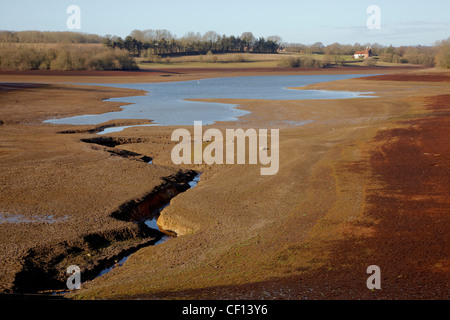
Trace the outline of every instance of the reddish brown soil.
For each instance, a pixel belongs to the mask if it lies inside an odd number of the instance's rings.
[[[369,202],[372,206],[368,214],[378,221],[375,237],[369,241],[368,246],[374,249],[373,261],[385,268],[385,281],[388,286],[397,290],[387,289],[395,298],[409,298],[414,297],[448,299],[450,243],[449,233],[450,227],[448,216],[450,212],[450,199],[449,195],[450,177],[450,95],[442,95],[424,99],[428,109],[435,111],[430,115],[423,118],[403,122],[408,127],[383,131],[378,134],[377,140],[384,143],[371,154],[371,162],[375,176],[379,176],[384,185],[380,190],[374,190],[369,196]]]
[[[391,82],[352,79],[308,86],[318,89],[376,92],[379,98],[319,101],[227,101],[248,108],[253,114],[239,122],[216,125],[222,129],[240,127],[268,127],[272,121],[315,119],[315,123],[302,127],[284,128],[280,140],[280,153],[283,157],[278,175],[265,179],[252,165],[188,167],[203,172],[199,186],[174,199],[164,213],[181,230],[191,231],[161,245],[142,249],[131,256],[125,265],[83,287],[77,298],[114,299],[118,298],[299,299],[448,299],[448,275],[449,141],[449,89],[447,83]],[[41,124],[41,120],[56,117],[118,110],[120,103],[100,101],[108,97],[135,95],[143,92],[112,88],[54,84],[48,85],[2,84],[0,90],[0,170],[2,213],[13,214],[69,216],[69,222],[50,224],[0,224],[1,243],[0,288],[10,289],[16,275],[23,267],[22,258],[36,245],[55,251],[64,240],[78,239],[87,233],[110,233],[133,224],[112,218],[111,213],[123,204],[139,199],[161,184],[161,179],[178,171],[171,161],[170,127],[131,128],[114,136],[134,143],[116,146],[114,155],[102,147],[83,143],[93,126],[72,127]],[[0,76],[0,81],[10,78],[9,82],[82,82],[86,80],[111,81],[169,81],[189,78],[189,74],[166,77],[162,74],[148,72],[149,77],[120,76],[94,77]],[[369,291],[366,286],[366,267],[374,264],[381,267],[382,290]],[[131,151],[154,158],[154,166],[117,156],[122,151]],[[223,76],[223,70],[214,72],[207,71],[190,77]],[[399,79],[416,79],[402,75]],[[74,134],[59,134],[70,130]]]
[[[382,75],[364,78],[360,79],[372,80],[385,81],[406,81],[429,82],[450,82],[450,76],[447,74],[405,74],[399,73],[401,74],[396,74]]]
[[[394,72],[400,70],[415,70],[422,69],[422,67],[410,66],[388,67],[383,67],[379,66],[375,67],[362,67],[351,66],[347,67],[337,67],[317,69],[318,68],[291,68],[293,69],[279,67],[275,68],[191,68],[183,67],[177,68],[159,69],[150,69],[131,71],[87,71],[83,70],[79,71],[36,70],[23,71],[13,70],[0,70],[0,76],[13,76],[17,75],[24,76],[50,76],[61,77],[59,76],[72,77],[98,76],[101,77],[115,77],[142,76],[146,76],[154,74],[181,74],[212,73],[221,72],[226,73],[255,72],[260,73],[287,72],[307,72],[309,75],[311,72],[326,73],[331,71],[356,72],[386,72]]]
[[[337,288],[330,288],[331,298],[351,298],[355,293],[360,298],[399,299],[448,299],[450,243],[449,235],[450,225],[448,217],[450,205],[449,189],[450,183],[450,94],[424,98],[426,109],[434,111],[427,116],[412,120],[400,122],[403,127],[380,131],[372,143],[378,146],[367,151],[374,178],[372,186],[367,186],[366,196],[367,208],[364,215],[375,222],[373,236],[362,240],[354,237],[335,243],[331,259],[336,265],[349,266],[336,273],[331,272],[330,280]],[[371,262],[382,269],[382,290],[372,292],[361,288],[352,294],[350,285],[357,281],[362,283],[367,276],[363,271]],[[322,270],[322,274],[327,274],[326,270]],[[335,279],[341,279],[336,284]]]
[[[131,76],[147,75],[150,73],[176,73],[176,72],[154,69],[156,70],[146,70],[124,71],[88,71],[84,70],[72,71],[45,70],[29,70],[25,71],[11,70],[0,70],[0,75],[10,76],[13,75],[39,76],[67,76],[71,77],[92,76],[106,77],[117,76]]]
[[[346,238],[328,243],[330,249],[329,264],[303,276],[289,276],[262,282],[233,286],[220,286],[180,292],[160,292],[156,298],[237,298],[250,299],[265,296],[269,299],[432,299],[445,300],[449,299],[450,244],[449,237],[450,223],[448,217],[450,209],[450,94],[421,98],[429,114],[419,118],[399,122],[397,127],[379,131],[374,140],[366,148],[366,159],[372,171],[372,177],[366,187],[366,207],[363,218],[353,224],[354,228],[371,228],[372,234],[368,237],[348,234]],[[382,290],[368,290],[365,285],[367,277],[366,268],[372,264],[380,266]],[[359,172],[364,161],[347,166],[350,171]],[[404,81],[409,77],[399,76]]]

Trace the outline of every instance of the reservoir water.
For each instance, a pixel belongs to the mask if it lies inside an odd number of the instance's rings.
[[[305,86],[311,84],[369,76],[361,74],[357,75],[299,75],[277,76],[252,76],[205,79],[201,80],[157,83],[121,84],[99,84],[103,86],[143,90],[147,92],[144,96],[138,96],[114,98],[105,100],[127,103],[120,111],[110,112],[98,115],[84,115],[58,119],[50,119],[45,121],[46,123],[79,125],[97,125],[111,120],[126,119],[132,119],[153,120],[154,125],[191,125],[196,121],[202,121],[204,125],[212,124],[217,121],[229,121],[238,120],[238,117],[248,114],[248,111],[237,109],[237,105],[221,103],[192,101],[186,101],[186,99],[250,99],[283,100],[334,99],[345,99],[362,97],[367,98],[370,93],[364,92],[313,90],[297,90],[288,88]]]

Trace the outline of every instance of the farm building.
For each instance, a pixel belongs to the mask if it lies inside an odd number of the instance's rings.
[[[367,47],[365,51],[356,51],[353,56],[356,59],[362,59],[360,58],[366,59],[372,56],[372,52],[370,47]]]

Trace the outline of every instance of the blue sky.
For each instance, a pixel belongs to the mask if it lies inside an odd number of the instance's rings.
[[[81,12],[81,32],[104,35],[108,34],[126,37],[133,29],[167,29],[179,38],[190,31],[204,33],[211,30],[222,34],[238,36],[247,31],[251,31],[257,37],[262,36],[279,35],[284,41],[311,44],[315,42],[332,43],[379,43],[385,45],[432,45],[435,41],[450,38],[450,0],[390,0],[342,0],[338,1],[284,0],[165,0],[130,0],[126,1],[102,0],[27,0],[5,1],[0,2],[0,30],[15,30],[68,31],[66,21],[69,16],[66,12],[68,5],[79,5]],[[378,5],[381,11],[381,29],[369,30],[365,23],[370,15],[366,11],[369,5]]]

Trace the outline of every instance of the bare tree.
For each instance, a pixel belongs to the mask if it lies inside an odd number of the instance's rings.
[[[254,42],[256,38],[254,36],[252,32],[245,32],[241,35],[240,39],[244,41],[245,43],[249,45]]]
[[[215,43],[216,42],[219,40],[220,36],[217,32],[213,31],[209,31],[204,34],[203,39],[204,41],[211,42]]]
[[[272,41],[278,45],[281,45],[282,41],[282,38],[280,36],[276,35],[272,35],[272,36],[267,37],[267,41]]]

